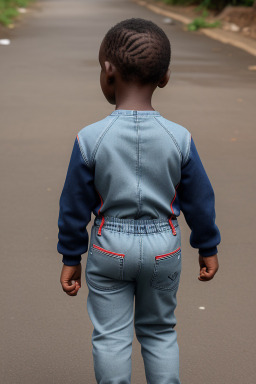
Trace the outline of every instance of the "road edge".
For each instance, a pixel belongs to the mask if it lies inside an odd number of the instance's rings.
[[[219,41],[225,44],[229,44],[243,50],[252,55],[256,57],[256,42],[252,41],[245,41],[249,38],[243,37],[237,38],[237,35],[233,35],[232,36],[233,32],[227,32],[223,30],[213,29],[215,30],[209,29],[200,29],[200,32],[211,38]],[[157,14],[174,19],[186,25],[194,21],[186,16],[184,16],[179,14],[172,11],[167,10],[158,5],[154,5],[145,1],[139,0],[131,0],[141,6],[146,8]]]

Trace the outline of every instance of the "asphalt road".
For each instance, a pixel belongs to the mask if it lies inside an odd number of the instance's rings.
[[[256,317],[255,300],[255,192],[256,188],[255,169],[255,124],[256,118],[255,95],[256,73],[248,71],[248,66],[255,64],[255,58],[238,49],[212,40],[201,34],[185,32],[180,24],[166,25],[161,17],[127,0],[46,0],[38,3],[11,34],[11,46],[0,46],[0,198],[1,321],[0,382],[7,384],[70,384],[95,383],[90,341],[92,329],[86,310],[87,287],[84,280],[78,296],[74,298],[64,294],[59,283],[61,256],[56,253],[58,202],[75,136],[81,128],[104,117],[113,111],[100,92],[99,81],[98,47],[106,31],[119,20],[132,17],[141,17],[153,20],[165,30],[172,43],[172,77],[169,86],[157,92],[154,99],[154,107],[166,117],[185,126],[191,131],[216,193],[217,222],[222,234],[222,243],[219,249],[220,270],[212,282],[202,283],[197,280],[198,271],[197,252],[189,246],[189,231],[182,218],[180,222],[183,232],[183,270],[176,313],[180,355],[182,384],[252,384],[256,382],[255,364],[256,344],[255,321]],[[144,373],[139,344],[134,338],[132,384],[145,384]],[[83,257],[83,270],[87,260]]]

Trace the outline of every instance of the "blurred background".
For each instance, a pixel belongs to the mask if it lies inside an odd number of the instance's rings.
[[[255,137],[256,106],[255,102],[256,58],[255,1],[184,1],[70,0],[0,0],[0,197],[1,326],[0,381],[6,384],[44,384],[95,383],[91,347],[92,327],[86,309],[87,289],[84,276],[87,255],[83,255],[83,283],[77,297],[69,297],[63,293],[59,280],[62,264],[60,255],[56,252],[57,234],[58,204],[76,134],[85,126],[103,118],[114,110],[107,102],[100,91],[98,53],[101,41],[110,27],[125,18],[138,17],[152,20],[165,30],[172,44],[171,80],[167,87],[156,92],[152,104],[163,116],[186,127],[192,134],[216,194],[216,221],[223,237],[219,250],[220,271],[210,283],[199,282],[197,278],[199,271],[197,251],[189,246],[189,229],[181,216],[183,270],[178,294],[177,319],[177,330],[180,349],[180,374],[182,384],[236,384],[256,382],[255,363],[256,344],[255,323],[256,314],[255,301],[255,189]],[[146,383],[139,344],[134,337],[132,384]]]

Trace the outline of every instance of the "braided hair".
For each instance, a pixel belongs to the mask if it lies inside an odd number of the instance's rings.
[[[132,18],[120,22],[109,30],[103,40],[103,51],[106,59],[112,62],[120,73],[124,81],[137,81],[141,83],[158,83],[163,77],[167,71],[170,63],[171,52],[171,48],[169,40],[163,30],[151,21],[138,18]]]

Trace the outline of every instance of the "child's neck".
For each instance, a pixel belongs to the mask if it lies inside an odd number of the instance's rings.
[[[152,106],[152,95],[156,87],[152,85],[144,85],[132,83],[130,84],[124,83],[126,84],[121,84],[117,87],[116,94],[116,109],[131,110],[155,110]]]

